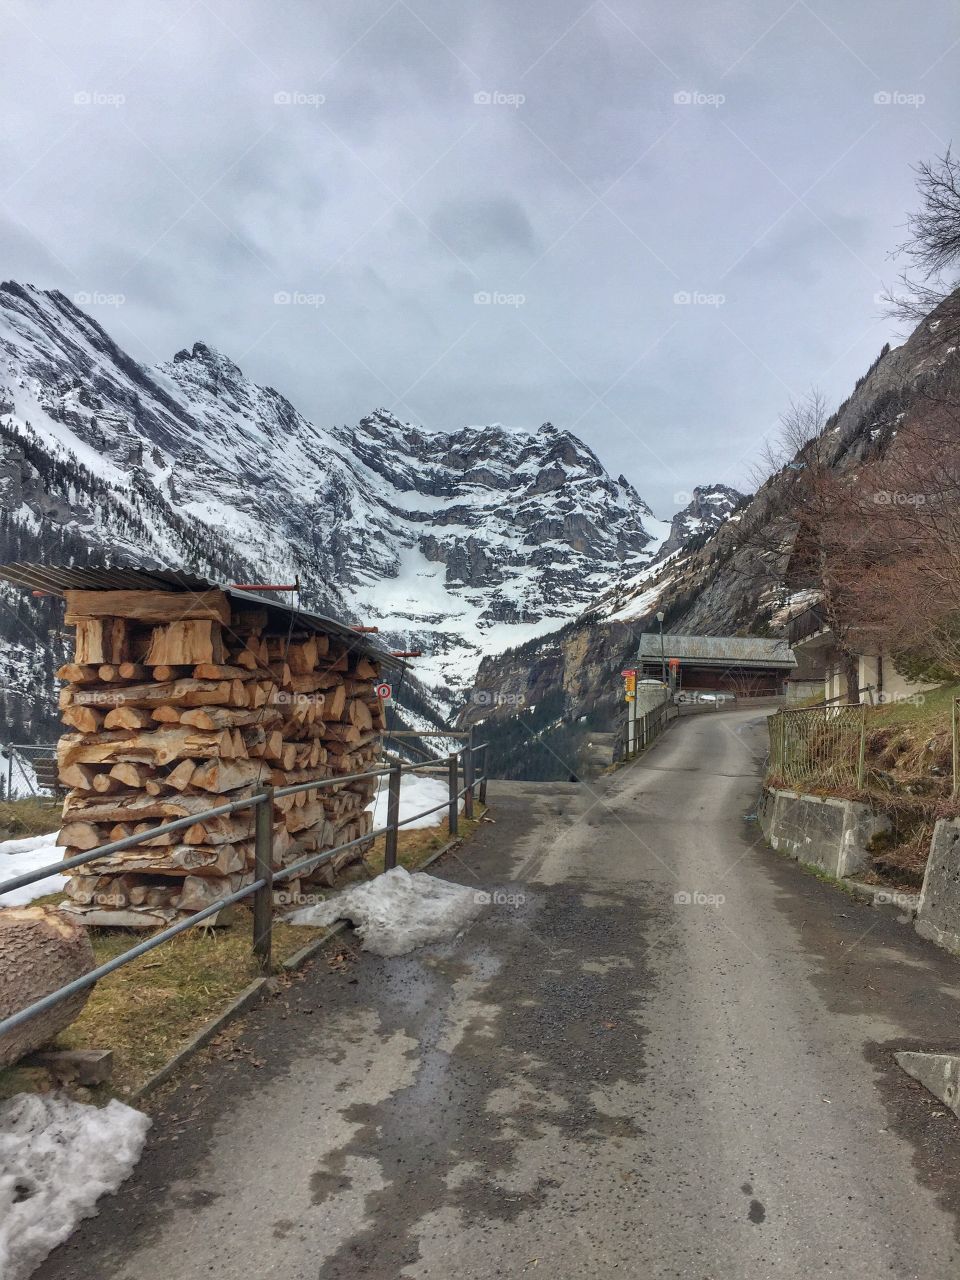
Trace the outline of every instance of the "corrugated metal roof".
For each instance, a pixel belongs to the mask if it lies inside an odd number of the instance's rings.
[[[796,660],[786,640],[756,637],[681,635],[664,633],[662,650],[659,632],[646,632],[640,638],[639,657],[651,660],[659,660],[662,652],[665,657],[711,665],[731,665],[794,668]]]
[[[349,642],[351,650],[369,656],[385,667],[396,669],[403,664],[365,635],[354,630],[348,623],[320,614],[303,611],[281,601],[250,591],[238,590],[188,572],[161,567],[102,567],[39,565],[24,562],[0,566],[0,578],[21,587],[62,596],[68,590],[124,590],[200,591],[218,588],[233,600],[251,602],[263,607],[284,626],[289,626],[291,613],[296,623],[310,630],[321,631]]]

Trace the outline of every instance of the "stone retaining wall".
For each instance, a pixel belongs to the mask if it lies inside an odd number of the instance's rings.
[[[867,862],[869,857],[867,846],[873,837],[890,830],[890,819],[873,811],[869,805],[841,798],[811,796],[784,790],[765,789],[758,814],[763,833],[773,848],[838,878],[850,877]]]
[[[851,877],[869,861],[868,845],[873,838],[891,830],[891,820],[864,803],[833,797],[811,796],[785,790],[764,788],[758,807],[758,821],[767,840],[773,848],[840,879]],[[919,935],[960,956],[960,819],[939,819],[935,826],[914,924]]]

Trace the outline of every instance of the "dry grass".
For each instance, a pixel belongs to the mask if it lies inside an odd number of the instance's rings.
[[[110,1092],[128,1096],[161,1068],[194,1034],[242,992],[259,973],[251,952],[252,916],[247,904],[241,904],[232,925],[218,929],[191,929],[102,979],[95,987],[81,1016],[55,1041],[58,1048],[111,1048],[114,1053],[114,1077]],[[445,825],[399,833],[399,864],[412,869],[448,841]],[[275,923],[273,936],[274,960],[278,965],[310,942],[321,930]],[[113,958],[142,940],[129,932],[93,930],[91,935],[98,964]],[[48,1087],[46,1073],[17,1067],[0,1072],[0,1099],[25,1089]],[[384,840],[379,839],[362,862],[347,869],[337,887],[378,873],[383,867]],[[460,819],[460,836],[468,836],[478,823]],[[61,895],[51,895],[41,901],[57,902]]]
[[[59,828],[61,824],[61,803],[50,797],[29,797],[10,801],[0,801],[0,840],[46,834]]]
[[[960,688],[951,685],[925,693],[919,703],[902,702],[867,709],[866,764],[873,777],[873,784],[914,793],[949,794],[952,782],[952,703]]]
[[[921,884],[936,818],[960,816],[960,802],[952,796],[952,709],[954,697],[960,696],[960,685],[947,685],[920,695],[917,701],[894,702],[866,709],[865,782],[863,790],[849,785],[803,786],[809,792],[842,796],[867,803],[890,818],[893,830],[871,850],[870,879],[915,891]],[[795,784],[770,776],[767,785],[797,789]]]

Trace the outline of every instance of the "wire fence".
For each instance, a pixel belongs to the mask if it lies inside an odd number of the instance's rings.
[[[468,743],[444,761],[437,759],[424,764],[405,765],[395,761],[389,767],[355,774],[322,778],[281,788],[266,787],[254,795],[210,808],[202,813],[165,823],[13,878],[0,883],[0,907],[5,893],[182,829],[195,823],[253,808],[255,816],[255,862],[252,882],[155,934],[116,957],[0,1021],[0,1037],[48,1009],[95,984],[101,978],[236,903],[252,897],[253,915],[252,951],[262,971],[271,970],[275,887],[286,881],[307,874],[344,851],[369,844],[381,835],[385,837],[384,872],[397,866],[399,829],[432,814],[446,809],[450,836],[458,835],[460,800],[466,820],[473,819],[475,793],[484,804],[487,778],[487,744]],[[387,777],[388,783],[387,824],[328,850],[315,852],[281,868],[275,867],[273,841],[274,799],[314,790],[335,788],[356,780]],[[434,770],[445,765],[449,795],[439,804],[399,820],[402,775]]]
[[[0,775],[4,784],[4,795],[6,799],[21,798],[35,795],[55,793],[58,789],[55,744],[30,744],[10,743],[0,747],[0,764],[2,768]]]
[[[823,787],[849,786],[862,789],[864,781],[865,707],[862,703],[798,709],[782,709],[768,718],[770,743],[769,776],[789,785]]]

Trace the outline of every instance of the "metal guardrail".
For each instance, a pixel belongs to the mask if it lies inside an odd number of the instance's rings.
[[[73,868],[209,819],[253,808],[255,812],[255,848],[254,881],[170,926],[37,1001],[0,1021],[0,1036],[95,983],[103,977],[226,908],[253,896],[253,931],[252,950],[261,969],[268,972],[271,967],[274,886],[317,867],[346,850],[385,835],[384,871],[397,866],[399,828],[446,808],[450,836],[458,834],[460,798],[464,800],[464,818],[473,819],[475,791],[481,803],[485,803],[487,776],[487,743],[468,744],[446,758],[449,795],[443,802],[400,821],[399,810],[402,774],[435,770],[442,759],[414,765],[395,763],[386,768],[341,776],[323,778],[280,788],[266,786],[258,793],[134,834],[0,883],[0,900],[3,894]],[[387,824],[337,847],[307,856],[279,870],[273,870],[273,811],[275,799],[364,779],[388,777]],[[460,787],[461,756],[463,783]]]
[[[636,716],[636,702],[627,703],[627,712],[624,728],[624,760],[634,760],[662,733],[670,719],[675,718],[676,709],[671,702],[663,702],[640,716]]]
[[[865,705],[861,703],[780,710],[768,718],[770,743],[769,774],[794,785],[847,785],[862,789],[864,780],[865,734]]]

